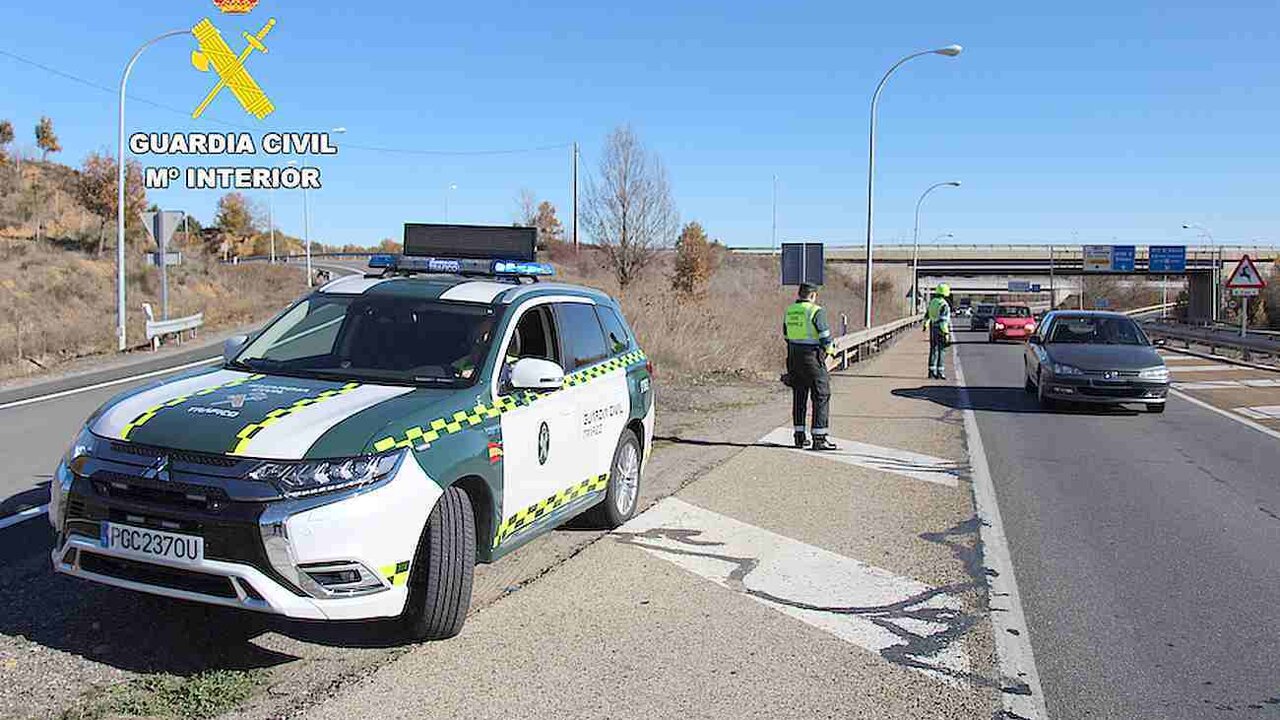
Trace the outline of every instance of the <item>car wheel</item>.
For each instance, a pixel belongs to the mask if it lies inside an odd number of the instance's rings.
[[[616,450],[610,471],[607,490],[604,500],[588,512],[585,519],[590,525],[607,529],[614,529],[622,525],[634,515],[639,501],[642,468],[640,444],[636,435],[630,428],[623,431]]]
[[[474,511],[466,493],[458,487],[448,487],[443,493],[430,515],[418,546],[409,580],[409,596],[401,619],[407,635],[414,640],[437,640],[453,637],[461,631],[470,604],[476,548]]]
[[[1157,404],[1148,404],[1146,407],[1146,411],[1149,413],[1163,413],[1165,409],[1165,403],[1161,403]]]
[[[1037,377],[1037,397],[1040,407],[1046,410],[1054,410],[1057,406],[1057,402],[1052,398],[1045,395],[1045,383],[1042,375]]]

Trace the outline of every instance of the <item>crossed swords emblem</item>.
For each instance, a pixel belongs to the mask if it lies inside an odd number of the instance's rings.
[[[193,118],[199,118],[208,106],[224,88],[229,88],[244,109],[261,120],[274,111],[274,106],[245,67],[245,62],[254,49],[264,54],[269,51],[262,42],[277,22],[271,17],[257,34],[241,33],[248,44],[239,54],[235,54],[209,19],[205,17],[191,30],[199,43],[200,49],[191,53],[191,61],[194,67],[203,72],[208,72],[211,67],[220,79],[193,112]]]

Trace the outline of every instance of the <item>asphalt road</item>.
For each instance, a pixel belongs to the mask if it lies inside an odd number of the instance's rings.
[[[1280,468],[1280,446],[1275,439],[1174,396],[1163,415],[1124,411],[1075,409],[1045,414],[1023,389],[1021,345],[986,343],[983,334],[960,332],[956,346],[994,481],[1051,718],[1203,718],[1224,715],[1280,719]],[[959,407],[963,400],[953,389],[936,388],[935,401]]]

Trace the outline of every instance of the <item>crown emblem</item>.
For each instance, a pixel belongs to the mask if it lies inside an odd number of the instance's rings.
[[[259,0],[213,0],[218,9],[223,13],[228,14],[245,14],[251,11],[257,4]]]

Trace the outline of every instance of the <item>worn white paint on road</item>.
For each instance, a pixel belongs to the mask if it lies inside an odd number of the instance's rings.
[[[834,451],[814,451],[795,448],[793,441],[793,430],[789,425],[775,429],[761,439],[759,443],[768,443],[780,446],[805,455],[895,474],[917,480],[953,487],[958,486],[959,478],[967,474],[967,467],[962,463],[913,452],[833,437],[829,439],[840,448]]]
[[[925,584],[687,503],[675,497],[663,500],[613,533],[618,541],[642,548],[688,571],[755,600],[851,643],[958,687],[970,669],[969,659],[958,639],[963,611],[959,600]]]
[[[1211,364],[1207,365],[1191,365],[1187,366],[1179,365],[1168,366],[1171,373],[1197,372],[1241,371],[1244,370],[1251,370],[1251,368],[1222,364]]]
[[[1171,384],[1176,389],[1189,390],[1237,389],[1246,387],[1261,388],[1280,387],[1280,379],[1266,378],[1247,379],[1213,380],[1190,382],[1175,382]]]
[[[1280,406],[1263,406],[1241,407],[1234,408],[1235,412],[1254,420],[1280,420]]]

